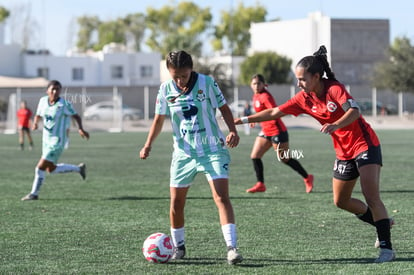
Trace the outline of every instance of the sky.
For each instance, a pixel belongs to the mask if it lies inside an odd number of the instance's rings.
[[[110,20],[130,14],[139,12],[144,13],[148,7],[157,8],[182,1],[166,0],[46,0],[0,0],[0,5],[11,11],[23,6],[28,7],[33,22],[36,45],[32,47],[49,49],[53,55],[65,55],[66,51],[75,43],[76,31],[76,18],[84,15],[97,16],[102,20]],[[414,0],[396,0],[392,1],[386,0],[312,0],[243,0],[200,0],[192,2],[203,8],[210,7],[213,17],[213,23],[218,23],[221,11],[233,9],[241,2],[246,6],[253,6],[259,3],[267,8],[266,20],[278,18],[282,20],[292,20],[306,18],[309,13],[319,11],[332,18],[381,19],[390,19],[390,42],[397,37],[407,36],[413,42],[414,33],[412,14],[414,7]],[[10,20],[7,20],[5,30],[5,43],[11,42],[11,35]]]

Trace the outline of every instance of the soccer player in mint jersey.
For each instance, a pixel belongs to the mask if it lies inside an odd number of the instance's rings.
[[[264,182],[264,171],[262,159],[263,155],[272,147],[278,155],[278,159],[287,165],[301,175],[304,181],[306,193],[310,193],[313,188],[313,175],[307,173],[298,160],[290,157],[289,154],[289,139],[287,129],[281,118],[274,120],[261,122],[260,125],[262,129],[256,138],[251,153],[251,157],[256,175],[257,183],[252,187],[246,190],[247,193],[266,192],[266,186]],[[250,85],[253,92],[253,106],[256,112],[259,112],[264,110],[273,108],[277,106],[275,99],[269,92],[264,78],[262,74],[257,74],[252,77]]]
[[[39,120],[43,119],[42,155],[35,169],[35,174],[31,192],[21,199],[24,201],[31,200],[37,200],[39,197],[38,193],[44,181],[47,172],[52,174],[61,173],[78,172],[84,180],[86,176],[86,167],[83,163],[76,165],[62,163],[56,164],[65,146],[67,136],[66,129],[67,131],[68,116],[72,116],[78,124],[78,132],[82,138],[89,139],[89,133],[83,129],[82,122],[80,117],[73,108],[71,104],[64,99],[60,97],[62,86],[60,82],[56,80],[51,80],[47,87],[47,96],[42,97],[39,102],[34,120],[32,129],[36,130],[38,127]]]
[[[140,159],[146,159],[149,155],[154,141],[161,131],[166,115],[170,117],[173,130],[173,144],[174,148],[170,170],[170,218],[172,239],[174,246],[174,252],[172,259],[182,259],[185,255],[184,209],[188,189],[197,173],[204,173],[210,185],[214,200],[219,212],[221,228],[227,247],[227,260],[229,264],[236,264],[242,261],[242,257],[237,250],[237,237],[234,213],[229,197],[229,188],[228,181],[230,158],[227,146],[231,148],[238,146],[239,138],[232,114],[220,89],[215,81],[210,77],[193,71],[193,62],[191,56],[184,51],[175,51],[168,54],[166,58],[166,65],[172,79],[161,84],[158,94],[156,104],[155,116],[145,144],[140,151]],[[219,109],[229,130],[229,134],[225,136],[221,131],[216,120],[215,109]]]
[[[388,262],[395,259],[395,252],[392,248],[391,239],[391,226],[392,222],[380,197],[379,185],[382,162],[380,142],[374,131],[360,114],[358,105],[342,84],[336,79],[327,60],[326,47],[322,46],[311,56],[307,56],[301,59],[296,66],[295,72],[298,87],[302,90],[285,103],[277,107],[260,112],[250,116],[236,119],[235,124],[273,120],[288,114],[297,116],[304,113],[311,116],[322,124],[320,132],[331,135],[336,155],[333,171],[333,194],[334,204],[338,207],[354,214],[363,221],[372,225],[376,228],[380,250],[379,257],[374,261],[377,263]],[[359,176],[360,183],[365,202],[352,197],[352,192]]]

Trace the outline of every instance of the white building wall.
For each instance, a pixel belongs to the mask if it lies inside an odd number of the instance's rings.
[[[23,54],[23,75],[26,77],[38,77],[38,68],[48,68],[49,72],[49,79],[56,79],[68,86],[119,86],[142,85],[150,85],[159,84],[160,78],[160,70],[159,65],[160,59],[160,55],[155,53],[104,53],[103,52],[87,55],[59,56],[32,54]],[[114,78],[111,74],[111,66],[119,66],[123,68],[121,78]],[[141,66],[152,66],[152,77],[141,77]],[[83,68],[83,80],[74,80],[72,70],[75,68]]]
[[[249,55],[257,52],[272,51],[292,59],[292,71],[299,60],[305,56],[310,55],[318,49],[320,45],[325,45],[329,50],[330,46],[330,18],[318,12],[316,13],[311,13],[308,18],[295,20],[254,23],[252,23],[250,28],[251,40],[251,46],[249,50]]]
[[[318,49],[320,45],[326,45],[328,52],[327,57],[336,76],[342,81],[347,84],[369,84],[372,77],[374,67],[377,62],[383,60],[385,51],[389,46],[389,19],[333,19],[323,15],[319,12],[309,14],[308,18],[295,20],[255,23],[251,25],[250,31],[251,37],[251,47],[248,54],[266,51],[272,51],[292,59],[292,74],[298,61],[305,56],[311,55]]]
[[[40,55],[32,55],[24,54],[24,77],[38,77],[38,68],[47,68],[49,72],[48,79],[56,79],[69,86],[82,86],[97,85],[99,79],[98,75],[99,71],[99,61],[90,57],[66,57],[62,56]],[[83,68],[83,80],[72,80],[72,70],[75,68]]]
[[[103,55],[102,66],[101,73],[102,71],[102,76],[101,85],[122,85],[126,86],[135,85],[158,85],[160,82],[160,64],[161,56],[157,53],[109,53]],[[122,78],[113,78],[111,74],[111,69],[115,66],[121,66],[123,69],[123,73]],[[144,76],[141,75],[142,66],[152,67],[152,77]]]

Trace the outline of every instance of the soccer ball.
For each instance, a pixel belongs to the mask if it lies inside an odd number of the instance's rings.
[[[144,256],[147,261],[155,263],[167,263],[170,259],[173,253],[173,246],[169,236],[163,233],[154,233],[147,237],[143,244],[142,251]]]

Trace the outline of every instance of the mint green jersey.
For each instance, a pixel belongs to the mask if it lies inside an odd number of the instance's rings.
[[[36,115],[41,116],[43,120],[43,150],[51,150],[59,148],[64,146],[67,138],[66,130],[68,127],[68,123],[70,123],[69,117],[76,114],[76,112],[73,108],[71,104],[62,98],[58,98],[60,99],[51,106],[49,102],[48,96],[43,96],[40,100],[37,108]]]
[[[174,148],[175,153],[184,154],[190,156],[203,156],[222,150],[227,150],[225,144],[225,137],[219,128],[216,118],[216,109],[227,103],[216,82],[210,77],[202,74],[198,74],[196,83],[191,91],[172,100],[181,93],[172,79],[161,84],[157,99],[155,111],[157,114],[170,116],[173,130]]]

